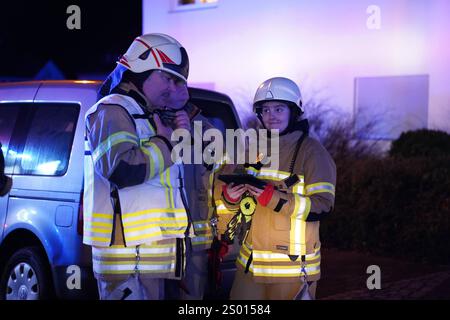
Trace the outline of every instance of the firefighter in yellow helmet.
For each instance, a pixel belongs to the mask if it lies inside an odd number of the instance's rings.
[[[127,51],[120,59],[117,66],[104,83],[99,93],[101,99],[86,112],[86,136],[84,202],[84,243],[92,246],[93,270],[98,283],[100,299],[164,299],[164,279],[179,279],[183,276],[185,260],[185,238],[193,235],[182,182],[184,175],[182,163],[171,158],[172,143],[170,139],[172,131],[180,128],[190,130],[190,120],[186,110],[179,110],[173,113],[173,127],[164,122],[163,113],[157,113],[167,108],[173,95],[179,86],[186,86],[189,64],[187,53],[178,41],[164,34],[147,34],[136,38]]]
[[[269,130],[279,130],[279,168],[271,169],[260,161],[255,164],[246,165],[247,172],[261,180],[262,184],[257,187],[253,184],[227,185],[218,181],[215,186],[215,197],[227,208],[228,212],[239,212],[252,218],[247,223],[248,231],[243,239],[237,263],[237,271],[230,295],[230,299],[314,299],[317,282],[320,278],[320,248],[319,229],[320,221],[332,211],[335,197],[336,168],[333,160],[320,142],[308,135],[309,126],[307,120],[301,118],[304,112],[300,90],[292,80],[280,77],[265,80],[257,89],[254,100],[254,110],[265,128]],[[221,234],[227,234],[233,214],[219,214],[219,229]],[[275,150],[271,150],[273,158]]]

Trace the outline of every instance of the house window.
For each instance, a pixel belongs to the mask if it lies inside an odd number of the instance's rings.
[[[178,11],[195,10],[213,8],[217,7],[218,3],[218,0],[174,0],[174,4],[172,12],[173,11]]]

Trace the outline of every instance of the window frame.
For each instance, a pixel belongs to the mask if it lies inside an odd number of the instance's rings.
[[[182,12],[186,11],[197,10],[210,9],[218,7],[219,1],[219,0],[209,3],[203,3],[199,1],[201,0],[195,0],[195,3],[189,4],[181,4],[180,5],[179,0],[172,0],[172,8],[170,12]]]
[[[14,104],[18,104],[20,109],[17,117],[22,120],[16,123],[11,136],[9,145],[5,155],[5,164],[8,158],[8,153],[12,148],[18,154],[22,154],[24,150],[27,139],[31,130],[31,125],[39,108],[45,107],[47,105],[63,105],[62,108],[67,108],[67,105],[71,105],[75,107],[76,114],[74,118],[74,128],[72,134],[66,168],[58,174],[17,173],[17,169],[19,165],[17,156],[14,160],[14,162],[9,165],[13,168],[12,172],[8,172],[8,175],[38,177],[61,177],[66,175],[69,167],[73,149],[73,145],[75,138],[77,126],[81,109],[81,104],[77,102],[67,101],[41,101],[37,102],[27,101],[9,101],[3,103]]]
[[[12,148],[17,154],[22,153],[23,149],[23,145],[22,141],[26,138],[29,129],[31,113],[32,107],[22,107],[26,104],[30,105],[34,103],[31,101],[6,101],[1,103],[0,102],[0,107],[7,104],[14,105],[18,105],[19,110],[17,115],[17,119],[21,118],[21,121],[16,121],[11,134],[10,138],[9,143],[4,153],[5,165],[5,174],[14,175],[14,171],[16,163],[17,157],[10,163],[9,153]],[[13,168],[10,171],[9,168]]]
[[[12,107],[17,106],[17,113],[15,119],[14,125],[12,126],[10,134],[8,138],[8,141],[2,140],[0,142],[2,146],[5,150],[4,153],[2,150],[5,160],[5,170],[6,168],[6,157],[11,144],[11,142],[13,139],[14,134],[16,126],[18,125],[18,119],[20,118],[22,111],[20,107],[20,102],[16,103],[4,102],[0,102],[0,108],[5,108],[2,106],[9,107],[6,105],[11,105]],[[7,174],[11,174],[8,171]]]

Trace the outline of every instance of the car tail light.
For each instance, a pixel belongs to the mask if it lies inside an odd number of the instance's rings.
[[[80,197],[78,214],[77,221],[77,231],[79,235],[83,235],[83,192],[82,190]]]

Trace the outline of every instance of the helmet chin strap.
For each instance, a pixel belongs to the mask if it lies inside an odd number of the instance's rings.
[[[299,118],[303,113],[299,112],[297,108],[291,106],[290,108],[291,114],[288,125],[284,131],[280,133],[280,136],[290,133],[299,129],[297,124],[301,121]]]
[[[268,129],[267,128],[262,118],[262,117],[261,113],[257,113],[257,117],[262,125],[264,129]]]

